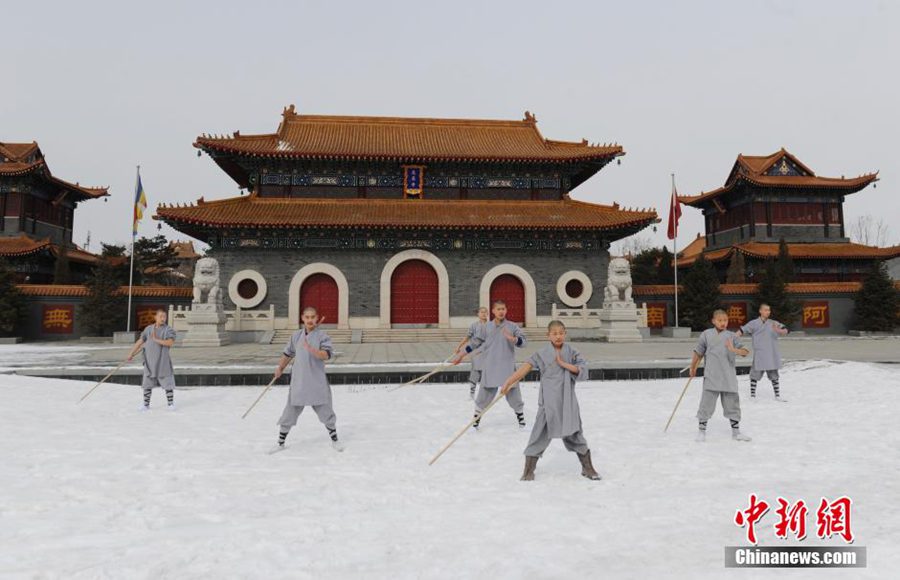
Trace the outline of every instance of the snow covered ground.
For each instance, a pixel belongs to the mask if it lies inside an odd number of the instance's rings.
[[[60,367],[71,367],[88,358],[89,351],[118,349],[122,348],[109,345],[61,346],[45,344],[30,344],[0,345],[0,372],[9,371],[19,368],[35,366],[52,365]]]
[[[592,482],[580,477],[577,459],[555,441],[539,464],[535,483],[519,483],[527,432],[520,432],[508,407],[502,402],[485,417],[481,433],[466,435],[431,468],[426,462],[471,415],[467,389],[459,384],[401,389],[334,387],[339,431],[348,448],[341,454],[334,452],[313,412],[303,415],[284,452],[269,456],[286,390],[274,389],[245,421],[238,418],[261,391],[257,388],[201,388],[177,391],[178,411],[167,413],[162,392],[154,392],[153,411],[139,414],[139,388],[105,385],[79,407],[74,403],[91,384],[0,375],[0,577],[9,578],[632,578],[888,578],[900,568],[900,440],[896,417],[900,404],[900,367],[822,361],[788,365],[781,380],[789,404],[774,403],[767,380],[756,403],[743,398],[744,430],[755,439],[749,444],[733,442],[719,408],[705,445],[693,442],[700,383],[693,384],[667,436],[661,430],[683,384],[682,380],[584,383],[579,392],[586,434],[604,481]],[[816,505],[820,497],[851,496],[855,545],[868,547],[867,570],[725,570],[723,547],[744,544],[744,531],[731,523],[735,510],[745,508],[750,491],[773,503],[778,495]],[[776,545],[773,509],[758,529],[761,545]],[[524,386],[529,424],[536,409],[536,387]],[[741,377],[742,398],[747,395],[747,377]]]

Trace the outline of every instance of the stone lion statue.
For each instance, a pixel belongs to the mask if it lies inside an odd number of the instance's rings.
[[[193,303],[221,304],[223,300],[223,295],[219,284],[220,270],[219,265],[216,259],[208,257],[203,257],[198,260],[195,266],[195,272],[193,280]],[[207,300],[203,300],[205,294]]]
[[[610,259],[608,270],[607,284],[605,288],[605,298],[604,302],[632,302],[632,280],[630,272],[630,264],[625,258],[619,257]]]

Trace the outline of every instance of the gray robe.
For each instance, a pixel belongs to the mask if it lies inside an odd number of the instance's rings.
[[[705,357],[704,365],[703,390],[738,393],[738,387],[735,362],[737,355],[726,348],[726,340],[732,340],[734,348],[740,348],[741,344],[739,339],[732,331],[726,330],[719,332],[714,327],[701,333],[698,343],[694,350],[700,355]]]
[[[476,349],[484,343],[485,335],[485,328],[487,323],[483,323],[479,320],[472,323],[469,327],[466,336],[468,340],[467,346],[470,346],[473,350]],[[472,370],[476,371],[480,371],[481,369],[479,362],[480,357],[474,356],[475,357],[470,357]]]
[[[481,359],[479,363],[482,371],[481,382],[483,387],[496,388],[502,385],[508,377],[515,372],[515,354],[514,349],[523,347],[526,341],[525,337],[519,326],[512,322],[506,320],[501,324],[497,324],[493,320],[485,324],[484,343],[472,351],[473,359]],[[510,342],[504,335],[504,331],[517,339],[516,343]]]
[[[548,344],[532,355],[528,361],[540,374],[539,405],[535,422],[535,431],[546,420],[549,438],[562,438],[573,434],[581,430],[580,410],[575,391],[575,382],[587,379],[588,373],[585,361],[578,351],[564,343],[559,353],[562,360],[579,368],[577,376],[561,366],[556,362],[557,351],[552,344]]]
[[[779,336],[774,329],[783,327],[782,323],[769,319],[764,321],[760,318],[756,318],[740,328],[742,333],[751,336],[752,340],[753,356],[752,369],[759,371],[776,370],[780,369],[782,362],[777,341]]]
[[[150,337],[155,334],[156,338],[162,340],[175,339],[176,333],[173,328],[165,324],[157,328],[155,324],[151,324],[142,331],[141,338],[144,342],[143,351],[143,374],[142,387],[149,388],[159,386],[169,389],[174,388],[174,370],[170,355],[170,347],[161,346]]]
[[[327,333],[322,330],[316,329],[307,334],[305,328],[295,332],[284,349],[283,354],[289,357],[295,357],[291,372],[289,404],[293,406],[316,406],[330,403],[332,399],[331,389],[326,377],[324,361],[316,357],[303,346],[305,341],[312,349],[327,351],[329,360],[332,356],[333,350],[331,340]]]

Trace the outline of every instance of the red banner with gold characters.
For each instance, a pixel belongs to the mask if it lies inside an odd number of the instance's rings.
[[[157,310],[161,308],[166,309],[164,305],[141,305],[136,308],[135,317],[137,330],[141,330],[155,322],[155,315]]]
[[[42,308],[41,328],[43,333],[48,334],[71,334],[74,329],[74,305],[70,304],[57,304],[49,305],[45,304]]]
[[[424,166],[418,165],[403,165],[403,192],[404,198],[410,197],[415,198],[420,198],[423,196],[424,176]]]
[[[733,302],[731,303],[726,303],[723,305],[728,315],[728,329],[735,329],[746,324],[748,317],[748,306],[746,302]]]
[[[648,328],[663,328],[667,323],[667,303],[663,302],[659,302],[655,303],[646,303],[647,321]]]
[[[829,302],[824,300],[822,301],[807,301],[802,303],[802,327],[807,328],[827,328],[830,326],[829,309]]]

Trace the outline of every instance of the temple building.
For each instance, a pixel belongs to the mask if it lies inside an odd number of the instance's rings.
[[[62,259],[68,262],[69,282],[81,282],[97,259],[95,255],[79,248],[72,241],[74,214],[77,204],[83,201],[108,196],[107,187],[86,187],[57,178],[51,174],[44,156],[37,143],[0,143],[0,247],[0,254],[15,269],[18,282],[40,284],[53,282],[57,261]]]
[[[874,262],[900,256],[900,246],[881,248],[851,242],[846,233],[843,206],[845,196],[857,193],[878,180],[877,172],[851,178],[819,176],[784,148],[768,156],[751,156],[739,155],[723,186],[694,196],[679,196],[679,202],[702,210],[705,220],[705,236],[699,236],[679,253],[679,267],[689,268],[701,254],[714,265],[724,283],[729,263],[739,253],[744,256],[745,282],[757,282],[765,259],[777,256],[780,240],[784,238],[793,261],[796,282],[839,282],[860,280]]]
[[[247,194],[226,199],[200,200],[191,205],[159,205],[155,218],[211,246],[208,255],[219,260],[228,308],[275,312],[278,329],[297,328],[302,307],[313,304],[330,323],[342,329],[465,328],[473,319],[477,307],[500,297],[508,303],[510,318],[532,328],[548,321],[553,304],[566,308],[599,307],[607,273],[609,244],[657,222],[656,212],[573,200],[569,193],[624,153],[621,146],[544,139],[533,115],[527,112],[521,121],[302,115],[286,107],[276,132],[267,135],[198,136],[194,146],[212,158]]]

